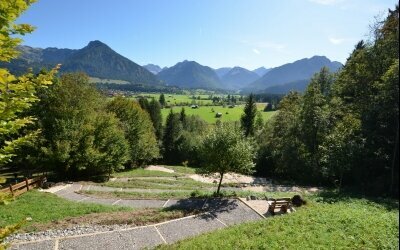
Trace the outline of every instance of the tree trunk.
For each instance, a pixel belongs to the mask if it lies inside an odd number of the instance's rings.
[[[221,185],[222,183],[224,173],[220,173],[220,179],[219,184],[217,190],[217,194],[219,194]]]

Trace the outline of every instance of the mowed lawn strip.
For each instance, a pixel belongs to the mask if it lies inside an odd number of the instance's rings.
[[[0,227],[20,222],[28,217],[32,218],[32,223],[43,222],[47,222],[55,220],[59,220],[68,217],[79,216],[87,214],[103,212],[132,211],[131,208],[93,204],[78,203],[66,200],[53,194],[41,192],[36,190],[32,190],[16,198],[16,200],[7,205],[0,205]]]
[[[126,181],[110,181],[102,184],[102,186],[122,188],[127,188],[150,189],[159,189],[174,190],[189,189],[189,190],[205,188],[211,188],[215,186],[215,184],[205,183],[200,182],[193,180],[189,178],[174,178],[170,180],[168,179],[150,178],[152,177],[144,179],[133,178]]]
[[[379,204],[362,199],[349,199],[349,200],[330,203],[309,202],[305,207],[299,208],[297,212],[282,216],[278,216],[257,222],[248,223],[209,233],[171,245],[162,245],[158,249],[399,249],[399,243],[399,213],[398,208],[393,210]]]
[[[113,176],[118,178],[119,177],[173,177],[181,175],[180,173],[172,173],[154,170],[147,170],[142,168],[138,168],[136,169],[132,169],[132,170],[114,173]]]

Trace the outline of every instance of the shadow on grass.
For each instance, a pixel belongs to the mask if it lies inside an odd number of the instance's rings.
[[[376,197],[364,195],[358,192],[353,191],[349,190],[345,190],[340,192],[336,190],[326,190],[318,193],[313,199],[318,202],[331,203],[339,202],[344,201],[348,201],[354,199],[362,199],[375,204],[382,206],[389,211],[394,210],[399,210],[399,200],[397,199],[381,197]]]

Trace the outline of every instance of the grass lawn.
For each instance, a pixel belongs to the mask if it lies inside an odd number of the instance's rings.
[[[109,206],[94,204],[88,204],[69,201],[52,194],[32,190],[16,198],[16,200],[7,205],[0,205],[0,227],[4,227],[6,225],[17,223],[28,217],[32,218],[31,223],[38,223],[49,222],[55,220],[59,220],[68,217],[79,216],[87,214],[103,212],[130,211],[131,208]],[[29,224],[28,222],[25,226]]]
[[[151,170],[146,170],[142,168],[138,168],[136,169],[132,169],[132,170],[114,173],[113,176],[118,178],[119,177],[173,177],[181,175],[180,173],[170,173],[161,171]]]
[[[137,168],[121,172],[114,173],[113,176],[118,178],[123,177],[133,177],[131,178],[138,177],[169,177],[182,176],[186,174],[195,174],[197,169],[188,167],[180,166],[161,166],[175,171],[174,173],[170,173],[162,171],[152,170],[148,170],[141,168]]]
[[[305,207],[299,208],[297,212],[282,216],[278,216],[265,220],[235,226],[209,233],[171,245],[161,245],[159,249],[399,249],[399,218],[398,201],[396,206],[383,205],[361,198],[327,199],[318,197],[308,202]]]
[[[205,188],[210,188],[215,186],[215,184],[205,183],[199,182],[189,178],[181,177],[177,177],[179,178],[167,179],[152,178],[140,179],[131,179],[128,181],[111,181],[101,184],[104,186],[122,188],[128,188],[149,189],[154,189],[177,190],[191,190]]]
[[[213,124],[218,120],[225,122],[230,121],[239,121],[241,116],[243,113],[243,105],[232,108],[219,106],[201,106],[197,109],[193,109],[189,107],[184,107],[187,115],[198,115],[208,123]],[[277,111],[272,111],[270,112],[261,112],[264,121],[269,120]],[[171,109],[169,108],[165,108],[161,110],[163,119],[164,123]],[[173,107],[172,110],[175,114],[181,111],[182,107]],[[215,114],[218,112],[222,113],[222,118],[215,118]],[[258,109],[262,111],[263,107],[260,106]],[[214,112],[211,112],[213,108]]]

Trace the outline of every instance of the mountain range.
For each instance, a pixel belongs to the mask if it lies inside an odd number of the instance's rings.
[[[35,73],[44,68],[52,68],[58,63],[62,64],[60,71],[65,72],[83,71],[94,79],[106,79],[107,83],[113,80],[119,84],[147,86],[174,86],[182,88],[223,89],[247,92],[264,92],[284,94],[291,90],[302,91],[306,88],[311,77],[323,67],[328,67],[333,73],[343,67],[340,62],[331,61],[323,56],[315,56],[303,59],[277,67],[269,69],[261,67],[252,71],[241,67],[226,67],[215,69],[202,65],[197,62],[184,60],[169,68],[151,64],[141,66],[117,53],[105,44],[99,41],[92,41],[82,49],[34,48],[27,46],[19,46],[20,56],[9,63],[0,62],[0,67],[8,68],[12,73],[18,75],[26,72],[28,68],[32,68]]]
[[[339,62],[331,61],[324,56],[314,56],[310,58],[306,58],[274,68],[269,71],[263,76],[246,87],[247,91],[258,90],[264,90],[270,87],[274,86],[278,86],[301,81],[308,80],[323,67],[327,67],[331,72],[335,72],[341,68],[342,64]]]

